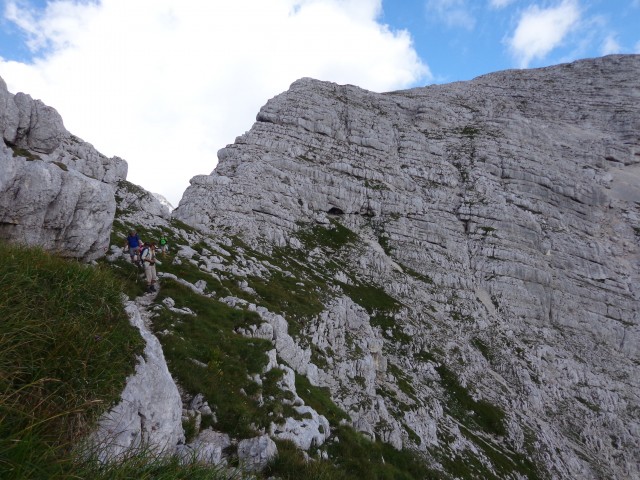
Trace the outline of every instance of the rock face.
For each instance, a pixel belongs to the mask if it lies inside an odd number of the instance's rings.
[[[0,78],[0,130],[3,140],[0,147],[0,238],[31,245],[38,245],[66,256],[92,260],[105,253],[115,212],[114,188],[117,182],[126,179],[127,163],[118,157],[108,158],[98,152],[89,144],[70,134],[64,127],[60,115],[52,108],[22,93],[14,95],[8,92],[4,81]]]
[[[182,423],[182,401],[177,387],[167,367],[161,345],[158,340],[149,330],[141,316],[139,307],[133,302],[129,302],[126,307],[132,324],[137,327],[146,343],[144,351],[144,358],[139,358],[135,374],[128,379],[119,403],[99,419],[99,427],[89,440],[102,462],[115,461],[137,449],[144,448],[158,454],[173,454],[178,443],[184,443],[185,438]]]
[[[541,477],[626,479],[640,477],[640,368],[640,289],[640,55],[606,57],[536,70],[499,72],[470,81],[381,94],[309,79],[297,80],[288,91],[270,100],[261,110],[252,129],[219,153],[219,164],[210,176],[195,176],[173,216],[204,231],[237,234],[261,252],[300,252],[308,269],[331,278],[322,313],[309,318],[296,339],[298,346],[276,345],[280,357],[311,348],[316,356],[292,368],[330,391],[357,429],[393,444],[418,448],[446,469],[446,458],[465,464],[472,458],[500,478],[517,478],[517,468],[507,475],[492,460],[498,451],[515,464],[533,460]]]

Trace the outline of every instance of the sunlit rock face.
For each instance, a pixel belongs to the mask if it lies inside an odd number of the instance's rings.
[[[38,245],[66,256],[91,260],[103,255],[106,250],[116,207],[115,188],[117,182],[124,180],[127,174],[127,163],[118,157],[108,158],[96,151],[93,146],[72,135],[65,129],[62,119],[56,110],[22,92],[14,95],[7,91],[6,83],[0,78],[0,130],[3,140],[0,145],[0,238],[31,245]]]
[[[309,320],[297,340],[303,347],[312,346],[327,363],[293,367],[330,391],[358,429],[396,445],[417,447],[442,464],[446,456],[463,460],[468,453],[491,465],[488,444],[508,457],[515,452],[535,462],[542,473],[557,478],[637,478],[640,474],[640,329],[639,325],[640,241],[640,55],[606,57],[541,69],[504,71],[463,82],[381,94],[304,78],[263,106],[252,129],[219,152],[219,164],[211,175],[195,176],[173,216],[203,230],[239,234],[256,248],[304,251],[308,268],[324,274],[331,271],[333,297],[324,299],[325,311]],[[339,248],[307,250],[299,238],[302,230],[324,226],[334,232],[346,227],[355,239]],[[348,292],[355,282],[374,286],[393,299],[386,309]],[[484,406],[497,415],[484,416]]]

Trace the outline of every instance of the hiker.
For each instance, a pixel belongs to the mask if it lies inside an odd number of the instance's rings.
[[[157,280],[156,265],[155,267],[156,262],[155,243],[152,242],[144,246],[141,252],[141,259],[144,265],[145,274],[147,282],[147,288],[146,293],[151,293],[156,291],[156,284]]]
[[[131,230],[126,240],[125,250],[128,246],[128,250],[131,258],[131,263],[135,264],[139,264],[139,258],[140,248],[142,243],[136,231],[135,230]]]
[[[160,250],[162,254],[165,254],[167,252],[168,246],[168,242],[166,236],[163,234],[160,239],[159,244],[160,242]]]

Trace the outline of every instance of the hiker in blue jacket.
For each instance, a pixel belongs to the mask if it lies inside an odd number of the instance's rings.
[[[141,241],[138,235],[135,230],[131,230],[127,238],[127,244],[125,245],[125,249],[128,245],[129,252],[131,259],[131,263],[138,264],[140,263],[140,256],[139,258],[140,251]]]

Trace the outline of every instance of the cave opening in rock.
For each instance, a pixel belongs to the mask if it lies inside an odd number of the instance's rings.
[[[331,207],[328,211],[327,213],[331,215],[344,215],[344,211],[342,209],[335,207]]]

